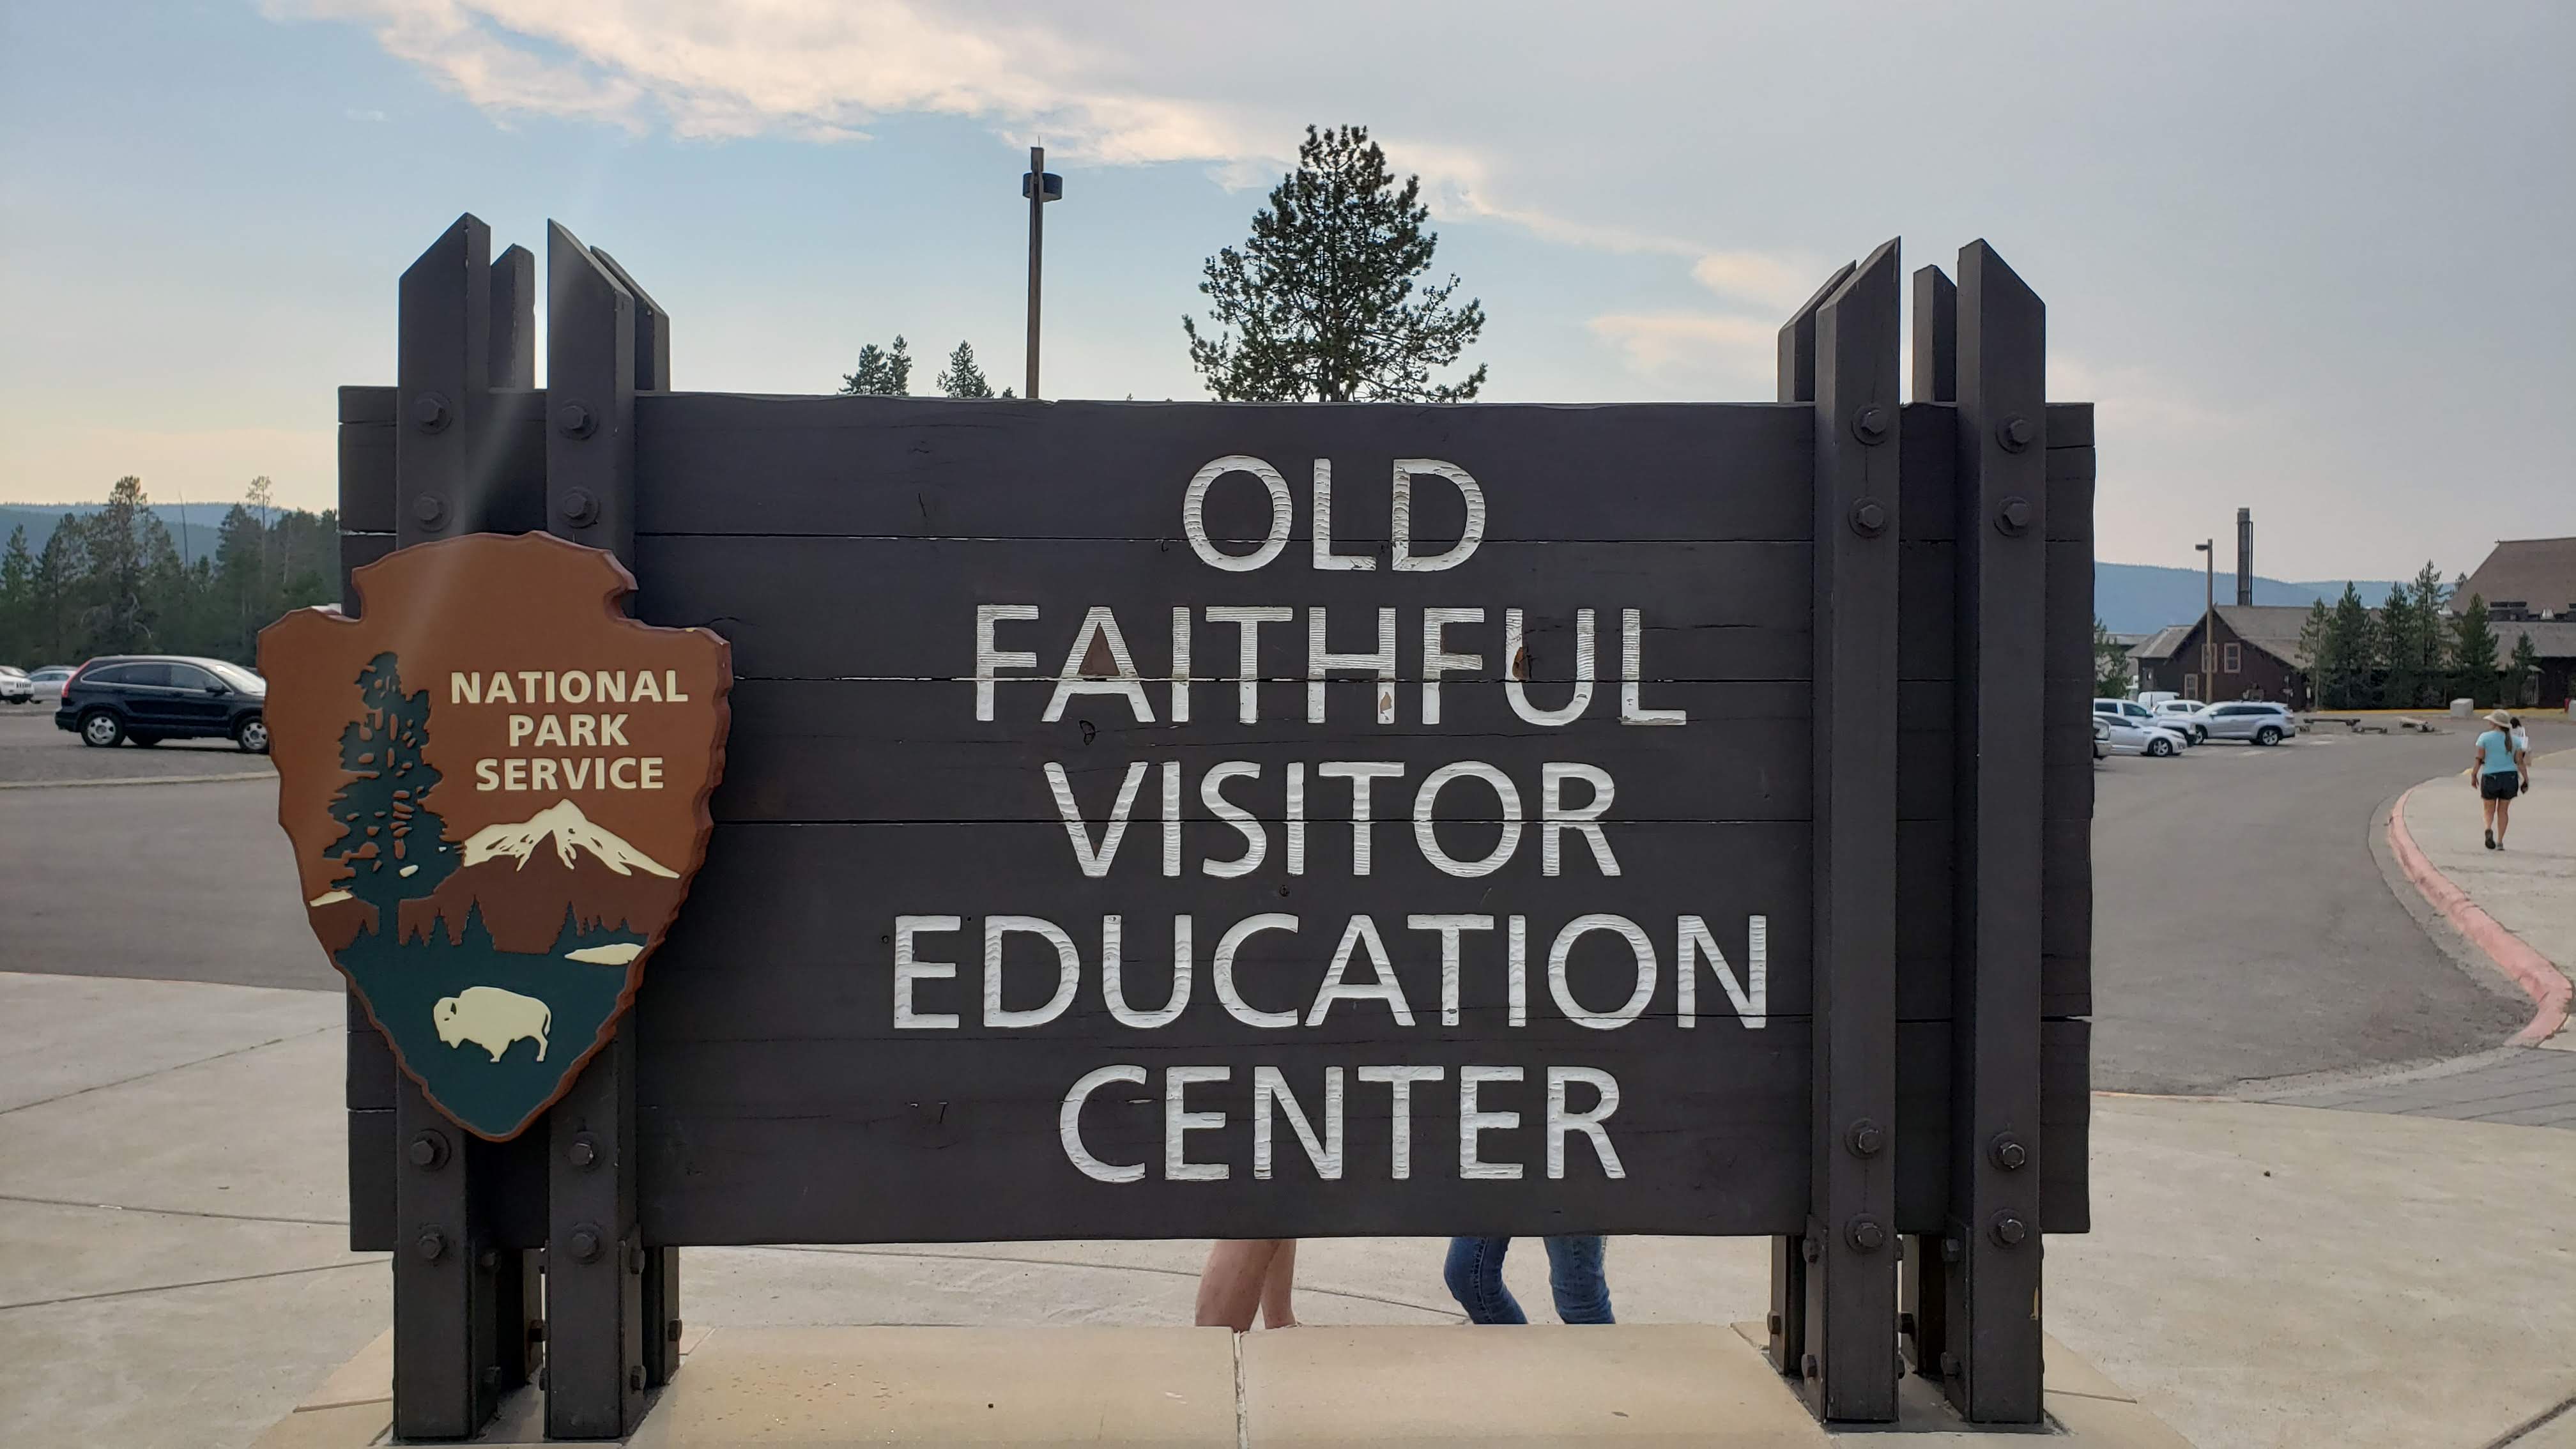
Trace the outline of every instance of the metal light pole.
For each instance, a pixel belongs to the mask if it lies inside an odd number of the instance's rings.
[[[1024,396],[1033,400],[1039,396],[1043,204],[1063,197],[1063,178],[1045,171],[1043,146],[1031,146],[1029,171],[1023,176],[1022,193],[1029,201],[1029,244],[1026,361]]]
[[[2217,699],[2215,688],[2214,597],[2214,538],[2194,547],[2205,554],[2205,605],[2202,634],[2200,694],[2204,704],[2215,703]]]

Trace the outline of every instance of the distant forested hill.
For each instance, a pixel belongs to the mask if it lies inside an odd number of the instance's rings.
[[[2111,633],[2148,634],[2169,625],[2197,619],[2204,608],[2206,583],[2203,572],[2186,568],[2097,562],[2095,567],[2096,613]],[[2320,597],[2330,602],[2340,597],[2345,581],[2288,582],[2257,576],[2253,582],[2253,603],[2265,605],[2305,605]],[[2354,580],[2354,585],[2365,606],[2378,608],[2393,585],[2390,581]],[[2234,571],[2226,569],[2217,578],[2217,603],[2236,603]]]

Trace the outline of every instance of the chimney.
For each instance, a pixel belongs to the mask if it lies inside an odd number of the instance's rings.
[[[2252,527],[2249,508],[2240,508],[2237,513],[2237,579],[2236,602],[2240,607],[2253,604]]]

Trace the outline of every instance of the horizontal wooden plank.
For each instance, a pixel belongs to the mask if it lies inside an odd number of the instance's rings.
[[[337,451],[339,482],[337,501],[341,527],[350,532],[392,534],[396,529],[394,494],[395,429],[389,422],[381,424],[344,423],[338,428]]]
[[[1185,544],[1125,541],[664,536],[637,539],[638,617],[655,624],[711,627],[731,641],[738,676],[788,678],[898,677],[973,678],[978,605],[1034,604],[1042,617],[996,625],[998,647],[1033,651],[1039,663],[1004,673],[1056,676],[1094,606],[1110,607],[1139,672],[1167,678],[1172,663],[1171,608],[1192,608],[1192,671],[1210,679],[1237,675],[1240,626],[1206,620],[1207,607],[1290,607],[1291,620],[1256,626],[1259,673],[1266,678],[1306,678],[1310,608],[1327,610],[1329,649],[1355,653],[1376,647],[1379,608],[1394,608],[1399,678],[1421,678],[1424,607],[1483,607],[1484,622],[1448,626],[1446,648],[1481,655],[1484,677],[1502,677],[1505,609],[1524,610],[1527,680],[1573,679],[1577,609],[1594,609],[1595,677],[1620,678],[1622,610],[1642,611],[1641,678],[1690,680],[1805,679],[1810,673],[1808,546],[1800,543],[1485,543],[1462,567],[1443,573],[1230,573],[1204,565]]]
[[[369,424],[390,426],[395,420],[397,391],[393,386],[373,385],[343,385],[337,389],[337,421],[342,424]]]
[[[1444,681],[1438,691],[1440,723],[1423,725],[1423,685],[1395,685],[1397,723],[1376,724],[1377,682],[1336,678],[1324,684],[1324,724],[1307,725],[1307,686],[1292,681],[1258,684],[1260,719],[1242,724],[1233,683],[1195,684],[1189,722],[1169,723],[1170,685],[1150,688],[1158,722],[1142,725],[1122,697],[1079,698],[1051,725],[1039,718],[1047,686],[1018,683],[996,691],[996,720],[977,721],[972,681],[750,679],[734,688],[725,779],[712,804],[717,819],[731,821],[1059,820],[1045,767],[1058,766],[1088,819],[1104,818],[1136,762],[1148,767],[1132,813],[1140,829],[1162,819],[1160,765],[1179,764],[1184,818],[1214,820],[1201,789],[1204,772],[1220,763],[1252,762],[1261,774],[1222,783],[1223,798],[1267,821],[1284,820],[1287,765],[1301,764],[1303,813],[1309,821],[1348,820],[1356,795],[1349,781],[1319,774],[1326,761],[1395,762],[1403,774],[1371,784],[1372,813],[1381,820],[1409,820],[1417,792],[1438,768],[1473,761],[1501,770],[1515,789],[1516,817],[1536,822],[1544,812],[1544,766],[1570,762],[1606,771],[1613,783],[1608,820],[1802,820],[1809,813],[1811,692],[1804,683],[1657,684],[1640,695],[1647,707],[1686,713],[1682,725],[1622,725],[1617,685],[1601,686],[1583,717],[1561,727],[1533,725],[1516,713],[1498,680]],[[1434,793],[1436,819],[1501,820],[1502,800],[1492,787],[1470,778]],[[1586,808],[1593,787],[1571,782],[1558,788],[1566,808]],[[1566,685],[1533,688],[1533,704],[1561,705]],[[896,768],[864,768],[864,761],[900,762]]]
[[[1430,457],[1464,468],[1484,491],[1487,541],[1550,539],[1802,539],[1808,536],[1812,409],[1769,404],[1471,405],[1459,406],[1054,402],[665,393],[638,399],[638,531],[653,533],[745,533],[1181,539],[1181,500],[1195,472],[1220,457],[1261,457],[1285,479],[1296,504],[1293,540],[1311,539],[1309,500],[1315,459],[1332,461],[1334,537],[1351,542],[1387,539],[1393,460]],[[1207,527],[1217,539],[1258,540],[1269,530],[1269,506],[1261,483],[1240,472],[1209,489]],[[1451,486],[1426,477],[1413,490],[1415,537],[1457,538],[1463,515]]]
[[[2045,419],[2048,446],[2052,450],[2075,448],[2091,448],[2095,446],[2094,419],[2094,404],[2089,402],[2074,403],[2051,403],[2047,405]]]

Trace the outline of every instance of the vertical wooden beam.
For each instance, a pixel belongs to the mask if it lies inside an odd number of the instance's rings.
[[[634,1021],[631,1015],[548,1116],[549,1170],[546,1432],[551,1439],[618,1438],[641,1421],[647,1384],[642,1285],[646,1259],[636,1213]],[[547,516],[551,533],[609,551],[631,564],[637,357],[634,296],[599,257],[559,224],[548,225]]]
[[[486,441],[489,419],[491,292],[489,227],[470,214],[461,217],[401,276],[399,294],[396,462],[397,478],[397,545],[405,546],[480,530],[489,511],[485,493],[496,475]]]
[[[490,291],[489,384],[494,389],[531,389],[535,387],[534,342],[535,267],[533,253],[514,243],[492,262]]]
[[[1777,401],[1784,403],[1812,402],[1816,394],[1815,352],[1816,348],[1816,314],[1823,304],[1855,271],[1856,263],[1846,262],[1783,324],[1778,335]]]
[[[671,389],[669,356],[670,340],[669,315],[605,249],[593,248],[592,255],[631,296],[635,304],[634,343],[634,381],[637,391],[663,391]]]
[[[2046,495],[2045,316],[2042,302],[1982,240],[1959,256],[1956,949],[1954,957],[1951,1206],[1944,1291],[1950,1364],[1944,1392],[1971,1423],[2031,1423],[2041,1418],[2040,1058]]]
[[[1770,1305],[1766,1320],[1771,1358],[1777,1371],[1796,1380],[1805,1377],[1808,1352],[1808,1266],[1821,1248],[1810,1235],[1802,1234],[1773,1238],[1771,1250]],[[1815,396],[1816,315],[1827,299],[1851,276],[1857,266],[1847,261],[1782,325],[1778,335],[1777,397],[1782,404],[1813,403]]]
[[[1926,404],[1955,404],[1957,397],[1957,287],[1937,265],[1927,265],[1913,273],[1910,401]],[[1940,1378],[1940,1364],[1946,1348],[1947,1311],[1942,1291],[1946,1275],[1942,1258],[1944,1235],[1909,1237],[1900,1271],[1900,1339],[1914,1373]],[[1943,517],[1952,512],[1952,501],[1944,498]]]
[[[402,1157],[394,1171],[394,1427],[406,1438],[460,1438],[476,1433],[495,1411],[503,1379],[497,1282],[499,1264],[479,1186],[482,1146],[431,1106],[416,1083],[404,1077],[394,1083],[394,1140]],[[395,432],[395,541],[400,547],[475,530],[488,510],[487,493],[493,478],[488,446],[491,297],[488,229],[478,218],[463,215],[404,273],[400,283]]]
[[[1901,274],[1898,242],[1890,239],[1853,270],[1815,313],[1813,632],[1814,636],[1813,1053],[1807,1331],[1814,1368],[1803,1385],[1811,1410],[1825,1420],[1883,1422],[1896,1418],[1895,1030],[1899,376]]]
[[[1927,265],[1913,274],[1913,319],[1910,400],[1923,403],[1948,403],[1957,401],[1957,339],[1958,309],[1956,284],[1936,265]]]

